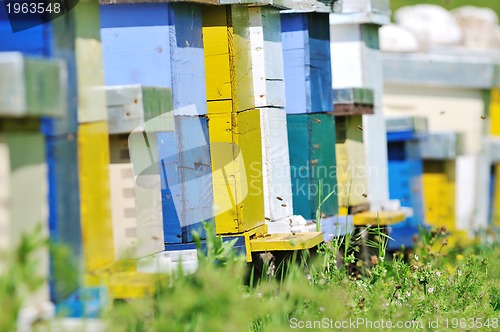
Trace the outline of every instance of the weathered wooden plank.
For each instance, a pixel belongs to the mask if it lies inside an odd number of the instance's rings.
[[[307,219],[315,219],[319,198],[323,199],[333,191],[337,192],[337,179],[335,143],[335,122],[332,114],[293,114],[287,116],[292,187],[293,195],[294,214],[298,214]],[[321,212],[329,216],[335,215],[337,211],[337,195],[333,194],[321,207]]]
[[[159,154],[162,180],[162,189],[164,212],[165,243],[193,242],[192,231],[196,229],[199,233],[203,233],[202,221],[210,221],[213,216],[213,196],[211,170],[211,162],[208,141],[208,132],[207,119],[203,117],[185,116],[175,116],[175,131],[168,133],[158,133]]]
[[[334,110],[334,115],[339,116],[353,115],[372,114],[375,112],[373,106],[374,102],[373,97],[373,90],[364,88],[340,88],[333,90]]]
[[[106,87],[109,134],[115,134],[130,133],[139,126],[156,117],[166,113],[172,111],[172,98],[170,89],[165,88],[147,87],[139,85],[128,85],[126,86],[118,86]]]
[[[283,52],[281,42],[281,27],[279,10],[271,7],[250,7],[248,10],[249,16],[252,71],[253,79],[254,99],[256,107],[284,107],[285,103],[284,88],[283,57]]]
[[[238,184],[235,176],[240,168],[244,168],[243,161],[241,154],[241,149],[238,145],[233,145],[233,135],[232,126],[233,118],[230,113],[209,113],[208,118],[210,145],[210,150],[212,161],[212,174],[214,197],[214,213],[217,233],[221,234],[228,233],[237,233],[239,228],[238,225],[236,187]]]
[[[288,114],[314,113],[321,112],[329,112],[333,110],[332,77],[330,58],[330,48],[329,23],[328,15],[320,13],[289,13],[281,15],[281,24],[283,48],[285,85],[287,105],[286,109]]]
[[[236,123],[233,127],[233,144],[236,144],[239,148],[244,167],[240,167],[236,169],[236,185],[237,202],[242,202],[237,204],[238,216],[238,220],[240,232],[252,229],[264,223],[264,207],[262,175],[262,151],[254,147],[261,147],[261,135],[260,110],[250,110],[236,115]]]
[[[300,114],[310,112],[310,100],[311,96],[306,92],[310,90],[310,64],[308,44],[308,34],[306,30],[307,16],[302,14],[283,14],[281,18],[282,41],[285,85],[286,101],[286,110],[287,114]]]
[[[239,233],[256,227],[264,223],[264,205],[262,175],[262,160],[260,114],[260,110],[252,110],[234,114],[208,114],[208,120],[211,148],[215,210],[216,231],[220,234],[226,234]]]
[[[172,87],[172,79],[170,55],[171,54],[169,34],[170,30],[168,17],[169,11],[167,3],[143,3],[145,4],[101,6],[100,10],[101,16],[101,33],[103,44],[103,58],[105,70],[105,85],[141,84],[147,86]]]
[[[228,101],[232,99],[230,59],[229,52],[229,45],[230,41],[228,36],[232,35],[232,27],[227,24],[227,7],[203,7],[203,38],[205,54],[206,82],[206,94],[209,107],[207,112],[211,113],[211,102],[216,101]],[[220,103],[213,112],[218,113],[232,112],[232,103]]]
[[[64,278],[54,277],[51,281],[51,298],[57,302],[65,298],[78,287],[80,280],[77,274],[68,274],[69,270],[77,271],[81,268],[82,254],[82,237],[80,223],[80,206],[77,139],[74,134],[61,137],[46,137],[46,158],[48,166],[48,176],[49,188],[48,192],[49,206],[49,223],[51,240],[70,249],[68,261],[54,261],[51,272],[55,277],[63,273],[68,276]]]
[[[67,75],[65,65],[62,60],[52,59],[39,59],[31,57],[24,57],[22,53],[12,52],[0,53],[0,70],[3,74],[0,78],[0,114],[4,117],[39,116],[50,116],[61,117],[66,115],[66,94],[65,79]]]
[[[175,121],[178,140],[178,170],[180,182],[176,185],[180,187],[181,196],[176,203],[176,209],[179,215],[179,221],[182,229],[183,237],[183,242],[193,242],[192,231],[196,230],[200,234],[204,233],[203,228],[202,221],[212,221],[214,200],[212,186],[212,164],[210,155],[207,118],[203,117],[183,116],[176,116]]]
[[[75,48],[77,79],[78,113],[78,122],[83,123],[107,120],[106,101],[105,91],[100,87],[104,86],[104,75],[103,60],[100,36],[99,4],[97,0],[92,1],[84,1],[73,9],[75,22]]]
[[[253,98],[253,83],[250,38],[249,21],[249,14],[246,6],[232,5],[228,14],[228,25],[232,26],[232,34],[228,34],[229,42],[229,50],[231,70],[232,80],[232,88],[233,112],[248,110],[255,107],[255,102]]]
[[[288,141],[288,135],[286,123],[286,113],[284,109],[267,109],[263,108],[259,110],[261,115],[260,121],[261,125],[262,155],[263,186],[265,205],[265,217],[272,220],[276,220],[293,215],[293,205],[291,185],[289,152]]]
[[[169,16],[168,20],[170,29],[170,53],[173,99],[174,110],[190,105],[196,105],[197,115],[203,115],[207,113],[206,101],[205,72],[204,55],[202,33],[202,7],[197,5],[182,3],[169,4]]]
[[[367,167],[362,128],[362,120],[361,116],[348,116],[344,117],[336,117],[336,139],[338,195],[339,206],[345,207],[365,205],[369,202],[368,195],[368,191],[367,178],[370,172],[379,172],[376,168]],[[377,174],[372,175],[377,177]]]
[[[162,132],[157,134],[158,154],[161,182],[162,213],[163,221],[163,231],[165,243],[169,244],[182,242],[182,231],[178,213],[176,209],[174,199],[180,197],[179,188],[170,184],[180,183],[178,171],[178,163],[171,159],[175,156],[178,146],[177,138],[174,131],[171,132]]]
[[[94,271],[109,264],[114,261],[113,236],[110,203],[109,165],[110,161],[107,122],[84,123],[79,125],[78,138],[79,177],[80,183],[81,221],[83,243],[84,267],[86,271]]]
[[[255,108],[253,86],[249,22],[249,14],[246,6],[236,6],[207,7],[203,8],[203,39],[205,51],[206,84],[207,90],[208,112],[230,112],[229,108],[221,108],[230,104],[222,103],[216,110],[210,105],[212,101],[223,101],[232,100],[232,112],[239,112]]]

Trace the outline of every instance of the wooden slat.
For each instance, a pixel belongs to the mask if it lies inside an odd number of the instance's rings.
[[[111,263],[114,259],[113,236],[110,203],[109,165],[110,161],[107,122],[102,122],[79,124],[78,141],[78,151],[80,183],[81,218],[84,258],[84,266],[86,271],[92,271]]]
[[[270,7],[248,7],[251,54],[253,82],[254,96],[255,107],[284,107],[285,103],[284,89],[283,54],[281,39],[281,27],[279,9]]]
[[[200,234],[204,233],[202,221],[208,222],[212,220],[214,199],[212,185],[212,164],[210,155],[208,129],[209,131],[207,117],[183,116],[175,116],[176,133],[178,140],[178,155],[177,153],[179,182],[178,184],[173,183],[171,187],[175,185],[179,187],[181,195],[177,200],[176,206],[182,231],[183,242],[193,242],[192,231],[196,230]]]
[[[174,110],[190,105],[195,105],[198,116],[207,114],[206,98],[204,53],[202,35],[202,6],[185,3],[175,3],[169,5],[170,45],[170,54],[172,81],[173,101]]]
[[[65,65],[62,61],[55,59],[39,59],[32,57],[25,57],[20,53],[9,52],[0,54],[0,70],[3,74],[0,78],[0,113],[3,117],[40,116],[50,116],[59,117],[66,116],[66,84],[65,79],[67,75]]]
[[[250,240],[251,252],[289,251],[311,249],[323,241],[324,234],[320,232],[306,232],[308,233],[285,234],[270,234],[260,237],[255,238]]]
[[[225,5],[218,7],[203,7],[203,38],[205,55],[206,93],[208,104],[208,112],[221,113],[232,112],[232,104],[221,103],[216,109],[211,110],[211,101],[228,101],[232,99],[230,63],[229,54],[229,42],[228,35],[232,33],[232,27],[228,25]]]
[[[75,35],[75,50],[76,58],[78,109],[78,119],[79,123],[107,120],[106,101],[105,91],[101,88],[104,86],[104,76],[103,59],[100,38],[99,6],[98,1],[85,1],[73,9],[76,24]]]
[[[332,77],[330,59],[330,43],[328,14],[320,13],[289,13],[281,15],[281,24],[283,48],[285,86],[286,96],[286,109],[288,114],[327,112],[333,111]]]
[[[335,150],[335,124],[333,114],[288,114],[287,119],[293,198],[294,214],[302,215],[307,220],[316,218],[316,212],[318,205],[320,180],[322,183],[322,201],[331,191],[337,191],[336,155]],[[337,214],[337,194],[332,194],[328,200],[321,206],[321,212],[331,216]]]
[[[275,220],[291,216],[293,213],[293,204],[290,171],[290,163],[288,141],[288,135],[286,123],[287,119],[286,114],[284,109],[264,108],[260,109],[261,116],[260,120],[261,126],[262,151],[263,165],[262,171],[263,175],[263,183],[265,206],[265,217],[270,219]]]
[[[353,221],[355,226],[365,226],[370,225],[375,226],[379,225],[382,226],[386,226],[396,224],[401,222],[405,220],[407,215],[402,211],[368,211],[359,213],[353,215]]]
[[[145,123],[158,117],[172,111],[172,101],[171,88],[148,87],[139,85],[126,85],[122,86],[112,86],[106,88],[109,134],[126,134],[131,132],[138,127]]]
[[[169,18],[169,5],[165,3],[143,3],[145,4],[101,6],[101,31],[103,47],[103,58],[105,70],[105,85],[141,84],[147,86],[172,87],[172,76],[170,56],[171,52]]]
[[[221,234],[229,234],[241,232],[254,228],[264,222],[264,205],[262,175],[262,154],[261,147],[260,110],[252,110],[235,114],[208,114],[211,148],[214,194],[216,213],[215,219],[217,232]]]

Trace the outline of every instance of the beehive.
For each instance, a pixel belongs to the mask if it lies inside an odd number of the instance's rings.
[[[340,11],[345,10],[347,14],[332,14],[330,24],[332,67],[333,78],[332,83],[334,89],[356,88],[371,89],[373,96],[373,114],[366,112],[361,116],[362,139],[364,150],[366,182],[367,190],[366,195],[372,211],[379,211],[388,203],[389,197],[387,169],[387,144],[385,122],[383,117],[382,104],[383,87],[381,58],[379,49],[378,32],[379,24],[386,24],[389,20],[389,15],[382,4],[365,1],[357,3],[344,3],[345,8]],[[363,10],[356,12],[356,6],[362,6]]]
[[[456,188],[455,215],[456,219],[455,228],[471,232],[486,227],[488,222],[488,187],[490,166],[486,159],[487,152],[483,145],[484,137],[489,130],[488,111],[490,104],[484,90],[490,90],[494,82],[494,66],[491,60],[485,57],[470,58],[466,60],[458,53],[452,52],[445,57],[435,52],[427,54],[415,54],[408,57],[395,54],[383,56],[385,85],[384,108],[386,114],[394,115],[423,116],[428,117],[430,134],[444,131],[463,132],[462,138],[464,146],[461,156],[456,157],[456,172],[454,176]],[[442,155],[445,151],[433,151]],[[430,144],[430,148],[435,150],[435,145]],[[493,118],[494,106],[490,113]],[[493,92],[491,100],[496,99]]]

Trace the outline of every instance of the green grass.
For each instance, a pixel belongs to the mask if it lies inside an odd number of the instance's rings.
[[[449,10],[455,8],[467,5],[471,5],[479,7],[487,7],[493,9],[500,17],[500,1],[492,0],[488,1],[482,0],[417,0],[419,1],[411,0],[391,0],[391,7],[393,12],[400,7],[418,4],[432,4],[439,5]]]
[[[355,235],[347,251],[345,239],[323,244],[315,257],[305,260],[301,255],[293,255],[287,260],[285,276],[262,274],[257,282],[245,285],[249,270],[243,256],[235,254],[231,247],[234,243],[219,241],[212,224],[205,224],[208,235],[208,253],[200,254],[200,268],[193,274],[184,276],[180,273],[172,275],[168,281],[159,284],[157,294],[153,297],[117,303],[103,314],[108,326],[107,331],[254,331],[289,331],[291,327],[312,324],[311,330],[345,324],[351,327],[356,326],[358,330],[365,330],[372,324],[373,330],[385,330],[386,324],[409,324],[416,328],[394,328],[395,331],[420,330],[450,331],[471,329],[485,323],[489,326],[480,330],[489,331],[497,330],[500,313],[500,247],[492,245],[475,245],[463,250],[447,250],[446,232],[445,228],[421,233],[422,239],[404,260],[402,252],[386,258],[384,235],[380,227],[373,227],[367,231],[373,236],[367,242],[374,250],[369,264],[359,258],[359,244]],[[44,241],[30,241],[26,239],[10,259],[9,273],[0,273],[0,303],[3,309],[0,321],[0,331],[12,331],[16,319],[15,314],[27,292],[40,282],[33,277],[36,266],[31,253],[44,244]],[[43,323],[38,323],[39,331],[45,331]],[[338,255],[339,251],[350,252],[348,256]]]
[[[316,328],[349,322],[360,322],[357,330],[366,330],[368,322],[375,324],[389,324],[421,324],[425,328],[412,330],[437,330],[434,326],[430,329],[428,324],[439,324],[439,331],[464,330],[481,322],[490,326],[481,330],[497,331],[500,303],[500,249],[493,247],[472,247],[464,252],[451,252],[444,254],[442,250],[444,236],[437,230],[426,235],[426,242],[421,243],[406,262],[399,253],[390,261],[379,260],[370,268],[365,267],[362,274],[350,276],[346,267],[352,262],[337,267],[330,243],[324,246],[316,260],[305,264],[289,264],[285,278],[262,278],[255,287],[244,286],[243,281],[247,268],[242,258],[234,257],[221,267],[203,263],[195,274],[187,276],[176,276],[161,288],[157,297],[129,303],[111,310],[109,317],[111,331],[285,331],[300,324],[317,324]],[[364,266],[357,258],[353,264]],[[403,327],[395,330],[409,330]],[[373,330],[385,330],[381,327]]]

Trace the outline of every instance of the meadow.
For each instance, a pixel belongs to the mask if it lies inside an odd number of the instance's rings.
[[[499,329],[500,307],[500,248],[494,244],[475,244],[466,248],[448,248],[446,228],[423,230],[414,250],[407,250],[386,255],[385,248],[388,239],[377,226],[367,230],[372,238],[364,243],[373,254],[367,259],[361,259],[360,235],[337,237],[334,241],[321,245],[315,253],[297,253],[273,264],[265,264],[263,269],[252,268],[232,248],[233,242],[224,242],[214,235],[207,239],[208,250],[199,252],[199,268],[194,274],[184,275],[182,271],[158,281],[158,291],[154,297],[115,303],[102,312],[107,331],[273,331],[341,329],[352,330],[438,331],[467,330],[495,331]],[[0,317],[0,331],[14,331],[16,313],[23,297],[38,286],[42,280],[33,277],[36,263],[31,254],[45,241],[27,240],[35,237],[27,237],[11,258],[10,272],[0,277],[0,304],[4,312]],[[46,324],[40,322],[35,331],[48,331]],[[207,230],[214,231],[209,224]]]

